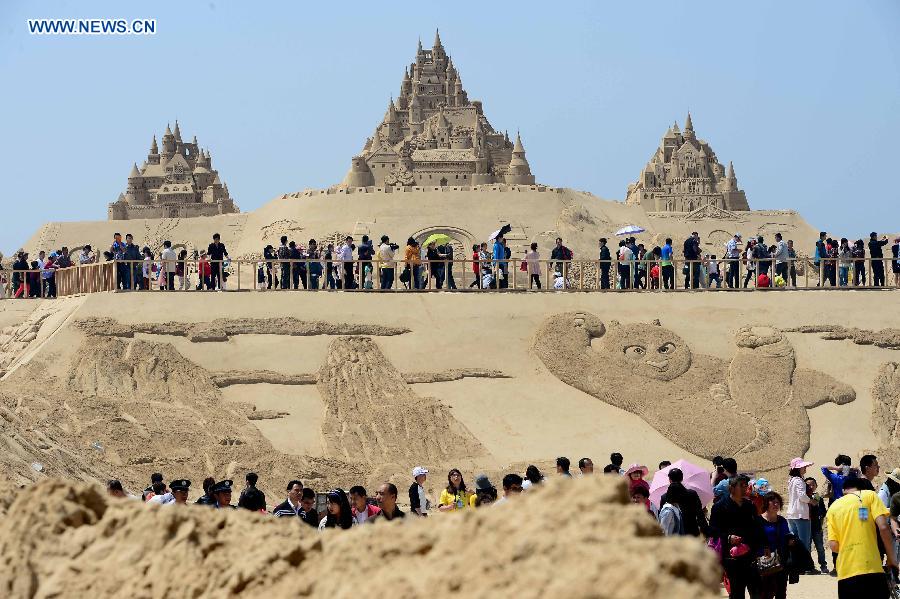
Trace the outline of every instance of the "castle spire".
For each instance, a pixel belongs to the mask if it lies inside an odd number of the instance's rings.
[[[422,54],[423,52],[423,48],[421,40],[421,37],[419,37],[418,42],[417,50],[417,54]]]
[[[397,122],[397,116],[393,100],[393,98],[391,97],[384,121],[386,123],[393,123]]]
[[[176,123],[175,127],[174,134],[176,141],[182,141],[178,120],[176,118]]]
[[[439,34],[439,30],[436,28],[435,38],[434,43],[434,48],[438,48],[442,47],[442,46]]]
[[[513,154],[520,153],[524,154],[525,152],[520,136],[519,132],[517,131],[516,139],[513,150]]]
[[[142,176],[141,175],[136,164],[137,163],[133,163],[133,166],[128,177],[130,179],[136,178],[140,178]]]
[[[168,136],[172,136],[172,134],[169,123],[167,123],[167,127],[165,133],[164,132],[164,137]]]
[[[150,151],[150,154],[158,154],[158,147],[156,138],[154,133],[152,140]]]
[[[732,161],[729,161],[729,164],[727,174],[727,178],[731,180],[736,180],[736,177]]]
[[[692,118],[691,117],[690,111],[688,111],[687,117],[685,123],[685,131],[689,131],[693,132]]]

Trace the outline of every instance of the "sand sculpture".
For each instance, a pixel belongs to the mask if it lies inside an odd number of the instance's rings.
[[[744,467],[755,469],[775,469],[788,463],[790,459],[809,450],[810,423],[806,410],[826,402],[847,403],[856,399],[854,390],[823,373],[796,367],[793,348],[782,332],[770,327],[745,327],[736,332],[737,351],[730,363],[715,357],[693,353],[683,339],[658,323],[620,324],[612,320],[607,326],[597,316],[582,312],[567,312],[547,318],[534,338],[534,350],[550,371],[560,380],[623,410],[639,415],[663,435],[690,452],[709,459],[717,455],[737,456]]]
[[[390,336],[406,333],[406,329],[376,325],[332,323],[285,318],[259,319],[221,319],[196,323],[155,323],[127,324],[108,318],[84,318],[73,323],[83,334],[82,344],[61,371],[33,394],[5,402],[16,409],[16,414],[0,413],[13,428],[27,428],[25,422],[38,424],[60,447],[74,449],[73,465],[86,461],[96,465],[97,471],[48,463],[48,473],[82,479],[116,476],[137,488],[152,471],[178,472],[201,481],[210,471],[218,474],[257,470],[269,484],[304,473],[304,478],[320,488],[328,485],[364,482],[401,476],[416,464],[442,465],[487,456],[484,446],[438,400],[416,394],[409,384],[450,381],[473,377],[504,378],[502,371],[477,368],[458,368],[445,371],[401,373],[382,352],[374,340],[359,333]],[[183,336],[195,343],[220,342],[244,333],[299,336],[334,335],[317,371],[293,375],[261,370],[211,372],[186,358],[171,344],[135,334]],[[260,383],[317,386],[325,415],[321,427],[323,458],[278,452],[255,423],[289,416],[289,411],[256,409],[255,404],[224,400],[220,388]],[[41,460],[42,449],[50,444],[12,436],[21,451],[11,453],[9,468],[20,481],[37,479],[37,472],[28,472],[30,461]],[[43,371],[47,364],[37,361],[17,370],[9,388],[11,392]]]
[[[662,596],[674,599],[712,599],[718,596],[720,573],[713,554],[694,539],[661,536],[658,524],[637,506],[628,505],[624,481],[595,477],[578,481],[552,480],[544,488],[516,499],[518,504],[399,523],[381,522],[349,532],[328,531],[322,535],[296,521],[277,520],[249,513],[196,507],[147,508],[130,501],[107,499],[99,488],[49,479],[19,492],[5,517],[0,517],[0,594],[11,599],[59,596],[274,596],[345,597],[350,589],[365,589],[367,594],[405,598],[448,592],[462,596],[504,596],[513,588],[520,597],[595,597],[601,588],[609,599],[633,599]],[[559,569],[562,564],[579,564],[577,575]],[[567,517],[559,518],[560,505],[566,506]]]
[[[884,449],[878,452],[879,456],[887,454],[896,458],[900,451],[900,364],[893,362],[887,362],[881,366],[872,387],[873,407],[871,424],[873,431]],[[887,457],[884,463],[897,463],[895,459],[889,461]]]
[[[820,338],[826,340],[849,340],[858,345],[872,345],[883,348],[896,350],[900,349],[900,328],[888,328],[877,330],[872,330],[836,325],[805,325],[797,327],[784,329],[789,332],[820,334]]]

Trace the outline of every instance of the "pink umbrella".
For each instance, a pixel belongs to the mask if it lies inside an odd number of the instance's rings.
[[[654,505],[659,506],[663,495],[667,490],[669,486],[668,472],[674,468],[679,468],[684,475],[683,483],[686,488],[696,491],[700,498],[701,504],[705,506],[713,500],[714,495],[710,479],[710,472],[700,467],[683,460],[678,460],[671,465],[655,473],[650,486],[650,500]]]

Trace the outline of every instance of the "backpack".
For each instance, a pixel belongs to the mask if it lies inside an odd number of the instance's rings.
[[[278,258],[285,259],[290,259],[290,248],[286,246],[279,246],[277,253]]]

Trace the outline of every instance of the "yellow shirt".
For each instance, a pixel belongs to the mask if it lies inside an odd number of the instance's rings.
[[[826,515],[829,539],[839,542],[839,551],[836,566],[839,580],[861,575],[883,573],[881,556],[878,549],[876,518],[890,514],[875,492],[864,490],[848,493],[831,504]],[[860,506],[868,509],[868,519],[862,522],[859,517]]]
[[[461,493],[449,493],[445,487],[440,494],[439,505],[455,505],[457,510],[461,507],[471,507],[474,496],[466,491]],[[460,506],[460,501],[462,502],[462,506]]]

